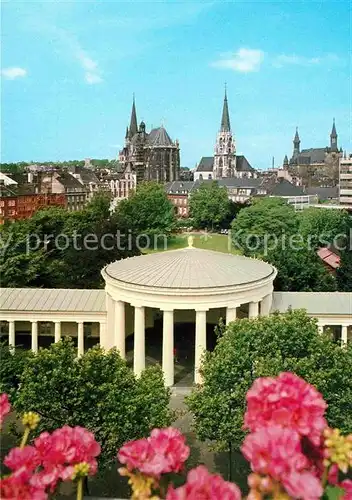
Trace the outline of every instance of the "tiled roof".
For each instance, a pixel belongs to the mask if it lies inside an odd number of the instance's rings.
[[[213,169],[214,157],[202,157],[196,170],[198,172],[211,172]]]
[[[311,148],[309,149],[303,149],[298,156],[298,163],[300,163],[300,159],[305,157],[309,157],[310,161],[310,163],[324,163],[326,152],[326,148]]]
[[[268,194],[274,196],[303,196],[305,193],[302,188],[291,183],[287,179],[279,178],[274,180],[269,179],[267,182],[263,183],[263,187],[266,188]]]
[[[106,310],[105,301],[105,291],[94,289],[55,289],[33,288],[0,288],[0,310],[14,311],[16,310],[27,311],[42,311],[93,312],[103,312]]]
[[[338,198],[338,188],[337,186],[335,187],[316,187],[306,188],[306,194],[313,195],[317,195],[320,201],[331,199]]]
[[[323,262],[333,269],[337,269],[340,265],[340,257],[331,250],[328,248],[320,248],[317,252],[318,256],[322,259]]]
[[[194,289],[232,286],[255,282],[270,276],[274,272],[274,268],[269,264],[262,261],[241,256],[193,248],[185,248],[183,249],[145,255],[124,259],[108,265],[105,270],[110,277],[122,282],[149,287]]]
[[[314,315],[333,314],[349,316],[352,319],[352,292],[273,292],[273,298],[272,311],[277,310],[281,312],[284,312],[291,308],[294,309],[306,309],[308,313]]]
[[[148,145],[155,147],[171,146],[174,144],[173,143],[170,137],[164,127],[160,127],[158,128],[152,129],[150,133],[148,134],[147,141]]]
[[[83,184],[72,175],[70,173],[66,172],[61,172],[58,178],[58,181],[66,188],[74,188],[79,189],[83,191],[85,188]]]
[[[196,170],[198,172],[211,172],[213,169],[214,159],[213,155],[212,157],[202,157]],[[236,170],[239,172],[250,171],[254,171],[254,169],[249,163],[247,159],[243,155],[240,155],[236,156]]]

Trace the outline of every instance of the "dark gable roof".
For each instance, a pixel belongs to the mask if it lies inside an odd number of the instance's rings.
[[[236,155],[236,170],[240,172],[243,171],[249,171],[253,172],[255,169],[251,166],[246,158],[242,155],[238,155],[237,157]]]
[[[197,183],[196,181],[174,181],[165,185],[165,189],[168,194],[187,194],[193,190],[196,187]]]
[[[66,188],[73,188],[78,189],[85,190],[84,186],[77,180],[74,176],[67,172],[61,172],[58,178],[58,181]]]
[[[306,188],[306,194],[311,195],[317,195],[319,200],[324,201],[324,200],[333,199],[337,199],[338,197],[338,188],[337,186],[335,187],[316,187]]]
[[[325,157],[327,150],[327,148],[311,148],[309,149],[303,149],[298,156],[298,164],[300,163],[300,159],[302,159],[302,164],[306,163],[303,159],[308,158],[309,158],[309,163],[324,163]]]
[[[236,170],[239,172],[243,172],[247,171],[254,172],[255,170],[249,163],[247,159],[243,155],[239,155],[237,156],[236,157]],[[211,157],[202,157],[198,166],[196,170],[198,172],[211,172],[213,169],[214,158],[213,156]]]
[[[229,188],[233,187],[236,188],[245,188],[256,189],[260,187],[263,181],[261,178],[256,179],[250,178],[224,178],[218,180],[218,184],[221,186],[225,186]]]
[[[198,172],[210,172],[214,169],[213,168],[214,157],[202,157],[198,166],[196,170]]]
[[[164,127],[160,127],[158,128],[152,129],[150,133],[148,134],[147,141],[148,145],[152,146],[153,147],[159,147],[170,146],[174,145],[170,137]]]
[[[305,194],[302,188],[291,183],[285,179],[280,178],[274,180],[270,179],[266,181],[264,181],[262,185],[266,189],[268,194],[274,196],[302,196]]]

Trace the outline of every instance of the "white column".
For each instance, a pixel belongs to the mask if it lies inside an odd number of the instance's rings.
[[[124,358],[125,356],[125,303],[122,301],[115,301],[115,309],[114,338],[114,345],[120,353],[121,357]]]
[[[111,296],[107,293],[106,294],[106,301],[107,317],[106,334],[103,347],[106,349],[110,349],[113,347],[114,343],[114,331],[115,311],[114,302]]]
[[[260,315],[263,316],[268,316],[270,313],[272,302],[272,294],[267,294],[262,300],[260,304]]]
[[[235,321],[237,317],[237,307],[227,307],[226,312],[226,324],[228,324],[232,321]]]
[[[163,310],[163,330],[162,353],[162,367],[164,375],[165,385],[169,387],[173,386],[174,382],[174,317],[173,310]]]
[[[14,352],[15,348],[15,321],[11,320],[7,323],[9,323],[9,346],[11,347],[11,351]]]
[[[202,378],[199,372],[201,365],[202,356],[206,348],[206,310],[196,310],[196,317],[195,340],[195,383],[199,384],[202,383]]]
[[[140,376],[145,367],[145,308],[143,307],[135,306],[134,311],[134,372],[136,376]]]
[[[348,326],[346,325],[342,325],[341,330],[341,344],[343,345],[347,345],[348,337]]]
[[[31,324],[31,347],[33,352],[38,352],[38,322],[36,321],[32,321]]]
[[[55,343],[59,342],[61,338],[61,322],[59,321],[55,321],[54,324],[54,336]]]
[[[106,339],[106,322],[104,321],[100,321],[99,324],[99,343],[101,347],[104,347]]]
[[[258,317],[259,309],[259,302],[257,301],[253,302],[250,302],[249,305],[249,318],[254,318]]]
[[[76,323],[78,323],[78,356],[80,356],[84,354],[84,323],[85,322],[81,321]]]

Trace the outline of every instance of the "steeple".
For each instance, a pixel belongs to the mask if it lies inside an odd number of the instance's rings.
[[[283,163],[284,168],[287,167],[288,167],[289,163],[287,155],[285,155]]]
[[[330,146],[332,151],[337,151],[337,134],[335,124],[335,118],[333,119],[333,123],[332,130],[330,136]]]
[[[225,93],[223,107],[221,123],[221,132],[230,132],[231,130],[229,114],[228,107],[226,84],[225,86]]]
[[[293,142],[294,146],[293,152],[293,156],[295,156],[299,154],[300,152],[300,140],[298,132],[298,127],[296,127],[296,130]]]
[[[133,137],[138,131],[137,120],[135,102],[135,98],[133,94],[133,102],[131,116],[129,131],[130,138],[131,137]]]

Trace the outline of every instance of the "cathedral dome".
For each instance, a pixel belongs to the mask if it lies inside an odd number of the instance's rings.
[[[163,126],[161,126],[161,127],[153,129],[151,131],[148,136],[148,145],[155,147],[158,147],[173,146],[173,143],[170,137],[167,132]]]

